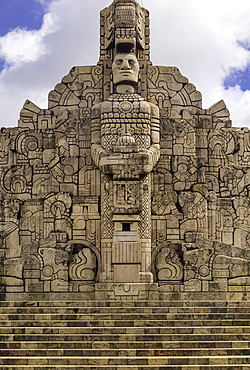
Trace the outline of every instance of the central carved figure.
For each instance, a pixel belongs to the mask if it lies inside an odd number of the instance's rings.
[[[114,179],[123,178],[139,178],[140,175],[150,173],[157,162],[159,158],[160,151],[159,140],[159,114],[158,107],[153,104],[147,102],[139,95],[134,93],[139,77],[139,64],[135,55],[131,53],[120,53],[115,56],[112,66],[113,81],[116,94],[111,95],[108,100],[93,107],[92,116],[92,157],[95,163],[103,173],[114,176]]]
[[[93,160],[97,167],[101,170],[103,187],[101,196],[102,212],[102,251],[104,263],[100,281],[129,282],[152,282],[152,275],[150,271],[151,257],[151,184],[149,175],[158,161],[160,154],[160,144],[159,111],[157,106],[144,100],[136,91],[139,79],[140,66],[137,57],[132,53],[119,53],[114,58],[112,65],[113,89],[114,93],[105,101],[94,106],[92,110],[92,147],[91,151]]]
[[[131,53],[120,53],[115,56],[114,61],[112,66],[113,80],[114,84],[125,83],[127,82],[132,83],[138,83],[139,73],[139,64],[137,59],[135,55]]]

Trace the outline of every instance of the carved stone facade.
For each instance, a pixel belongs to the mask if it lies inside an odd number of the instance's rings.
[[[0,273],[1,291],[7,300],[12,294],[30,297],[34,294],[45,295],[60,293],[67,295],[80,294],[85,299],[157,299],[163,292],[242,292],[250,283],[250,136],[248,128],[232,128],[229,113],[223,101],[203,110],[201,94],[176,67],[153,66],[149,58],[149,13],[134,0],[114,0],[112,4],[101,12],[101,35],[100,58],[97,66],[74,67],[49,94],[48,109],[40,109],[27,99],[20,114],[17,128],[2,128],[0,134]]]

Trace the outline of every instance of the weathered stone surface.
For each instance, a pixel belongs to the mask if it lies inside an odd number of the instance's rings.
[[[97,66],[74,67],[49,94],[49,109],[41,109],[27,99],[21,112],[18,127],[0,129],[0,221],[1,291],[51,295],[77,293],[97,299],[141,299],[158,298],[158,292],[201,292],[205,293],[247,291],[250,261],[250,150],[250,134],[248,129],[232,128],[229,113],[224,102],[220,101],[205,111],[202,107],[202,95],[176,67],[153,66],[149,58],[149,13],[136,2],[116,0],[101,12],[101,55]]]

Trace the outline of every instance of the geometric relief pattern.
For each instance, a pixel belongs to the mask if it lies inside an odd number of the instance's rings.
[[[178,282],[182,281],[183,277],[183,260],[182,253],[180,245],[170,245],[165,246],[160,249],[156,256],[155,264],[157,273],[157,280],[162,283],[165,282],[165,284],[168,282]]]
[[[250,132],[248,128],[233,128],[228,109],[222,100],[203,110],[201,94],[175,66],[153,66],[149,59],[149,14],[134,0],[114,0],[110,6],[101,12],[100,58],[97,65],[73,67],[49,94],[48,109],[42,109],[27,99],[20,113],[18,127],[2,128],[0,134],[0,271],[1,291],[7,294],[21,293],[30,300],[30,293],[81,293],[89,299],[94,299],[95,288],[101,299],[114,298],[117,290],[125,296],[128,283],[145,284],[159,283],[161,291],[172,292],[237,292],[241,294],[250,290],[250,150]],[[112,283],[112,293],[107,289]]]
[[[74,246],[74,248],[72,252],[72,261],[69,266],[69,277],[71,280],[82,281],[80,280],[85,281],[94,282],[95,280],[97,269],[97,262],[95,254],[94,254],[90,248],[83,247],[79,246]]]

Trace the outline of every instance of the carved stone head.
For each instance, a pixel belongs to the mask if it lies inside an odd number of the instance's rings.
[[[112,65],[113,81],[115,85],[118,84],[122,84],[126,83],[134,85],[138,83],[139,73],[139,63],[135,55],[131,53],[118,53],[115,57]]]

